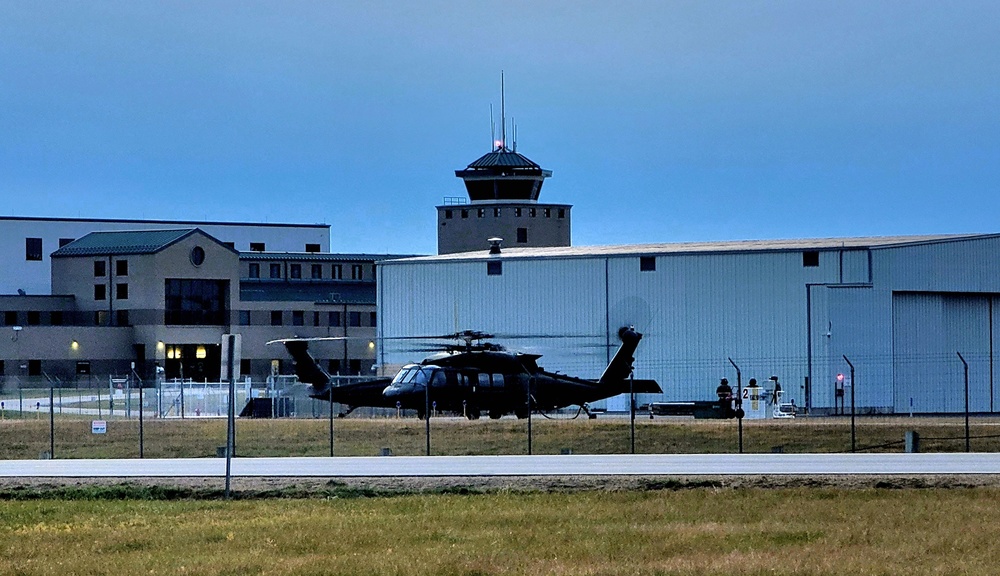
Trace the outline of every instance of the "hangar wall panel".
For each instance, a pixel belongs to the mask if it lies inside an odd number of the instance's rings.
[[[771,375],[777,375],[789,396],[801,404],[804,397],[804,379],[808,372],[806,283],[836,281],[839,275],[839,259],[835,253],[821,253],[821,267],[804,267],[801,252],[777,252],[657,256],[655,272],[640,272],[639,257],[610,259],[609,315],[612,326],[632,322],[646,335],[636,360],[637,376],[642,371],[661,382],[667,400],[711,399],[720,378],[725,377],[735,384],[737,374],[727,358],[732,358],[741,368],[745,384],[753,376],[763,385]]]
[[[887,412],[892,410],[893,403],[891,294],[868,287],[845,287],[830,287],[829,310],[829,367],[835,371],[817,377],[817,391],[823,390],[832,391],[832,383],[837,373],[845,374],[846,385],[854,385],[856,405]],[[849,382],[850,368],[844,355],[855,365],[855,382]],[[845,389],[845,396],[851,390]]]
[[[961,352],[969,364],[969,387],[970,411],[988,411],[990,407],[990,306],[988,297],[969,295],[898,293],[893,296],[893,339],[894,351],[895,403],[897,412],[909,412],[911,403],[914,412],[960,412],[964,410],[964,376],[962,363],[955,352]]]
[[[1000,293],[1000,260],[996,256],[1000,251],[1000,238],[982,238],[876,250],[873,251],[874,282],[894,291],[927,292]]]
[[[379,267],[380,336],[383,340],[384,362],[392,364],[421,359],[426,354],[407,352],[414,347],[412,342],[394,338],[445,334],[467,329],[487,331],[499,335],[496,341],[514,349],[544,354],[541,364],[547,369],[588,377],[598,377],[605,364],[606,322],[605,266],[603,260],[545,260],[504,260],[502,275],[488,276],[486,261],[407,264],[388,264]],[[546,337],[522,338],[529,335]]]

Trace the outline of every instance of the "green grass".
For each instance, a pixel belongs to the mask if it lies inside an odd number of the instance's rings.
[[[744,421],[744,451],[751,453],[842,452],[851,450],[850,418],[799,418],[792,421]],[[532,452],[536,454],[558,454],[569,451],[576,454],[627,453],[631,450],[628,418],[601,418],[597,419],[555,420],[532,419]],[[737,453],[737,422],[684,419],[641,419],[636,421],[636,453]],[[242,420],[237,421],[237,456],[328,456],[331,450],[328,420]],[[433,418],[431,424],[432,455],[499,454],[527,454],[527,422],[513,419],[468,421],[456,418]],[[377,419],[349,418],[334,420],[334,454],[340,456],[373,456],[387,449],[394,455],[423,455],[426,449],[425,422],[414,419]],[[878,452],[902,452],[905,430],[917,430],[922,438],[921,447],[924,452],[965,450],[963,418],[858,417],[855,440],[858,448]],[[89,417],[63,413],[55,418],[55,454],[57,458],[133,458],[139,455],[139,426],[137,420],[108,419],[107,435],[92,435]],[[215,457],[217,447],[225,445],[226,427],[225,419],[197,419],[177,420],[147,419],[143,427],[143,449],[145,458]],[[0,422],[0,459],[34,459],[51,446],[48,414],[12,419],[8,412]],[[984,417],[972,420],[972,451],[997,451],[1000,445],[1000,418]]]
[[[994,549],[1000,530],[990,519],[1000,513],[1000,490],[979,488],[952,490],[847,490],[825,489],[648,491],[644,492],[510,493],[457,495],[231,501],[103,499],[7,501],[0,510],[0,575],[67,574],[387,574],[391,575],[594,574],[682,575],[843,574],[913,575],[932,574],[995,574]]]

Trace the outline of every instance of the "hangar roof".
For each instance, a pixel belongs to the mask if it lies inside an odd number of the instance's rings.
[[[1000,234],[943,234],[936,235],[885,236],[803,239],[782,239],[671,243],[528,248],[502,247],[502,255],[505,259],[520,258],[554,258],[667,255],[705,253],[758,252],[852,249],[877,249],[939,242],[998,237]],[[479,251],[410,258],[397,261],[403,263],[428,261],[437,262],[485,259],[489,257],[488,248]]]

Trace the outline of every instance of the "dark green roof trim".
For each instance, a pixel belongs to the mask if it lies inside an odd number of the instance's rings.
[[[113,256],[154,254],[196,233],[200,233],[207,239],[237,255],[238,252],[197,228],[159,230],[92,232],[62,247],[51,254],[51,258],[70,257]]]
[[[346,254],[314,252],[240,252],[240,260],[251,261],[283,261],[350,262],[377,262],[385,260],[415,257],[415,255],[369,254]]]

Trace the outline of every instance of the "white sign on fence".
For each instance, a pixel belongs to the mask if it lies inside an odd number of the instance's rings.
[[[93,420],[92,423],[92,434],[106,434],[107,428],[107,422],[104,420]]]

